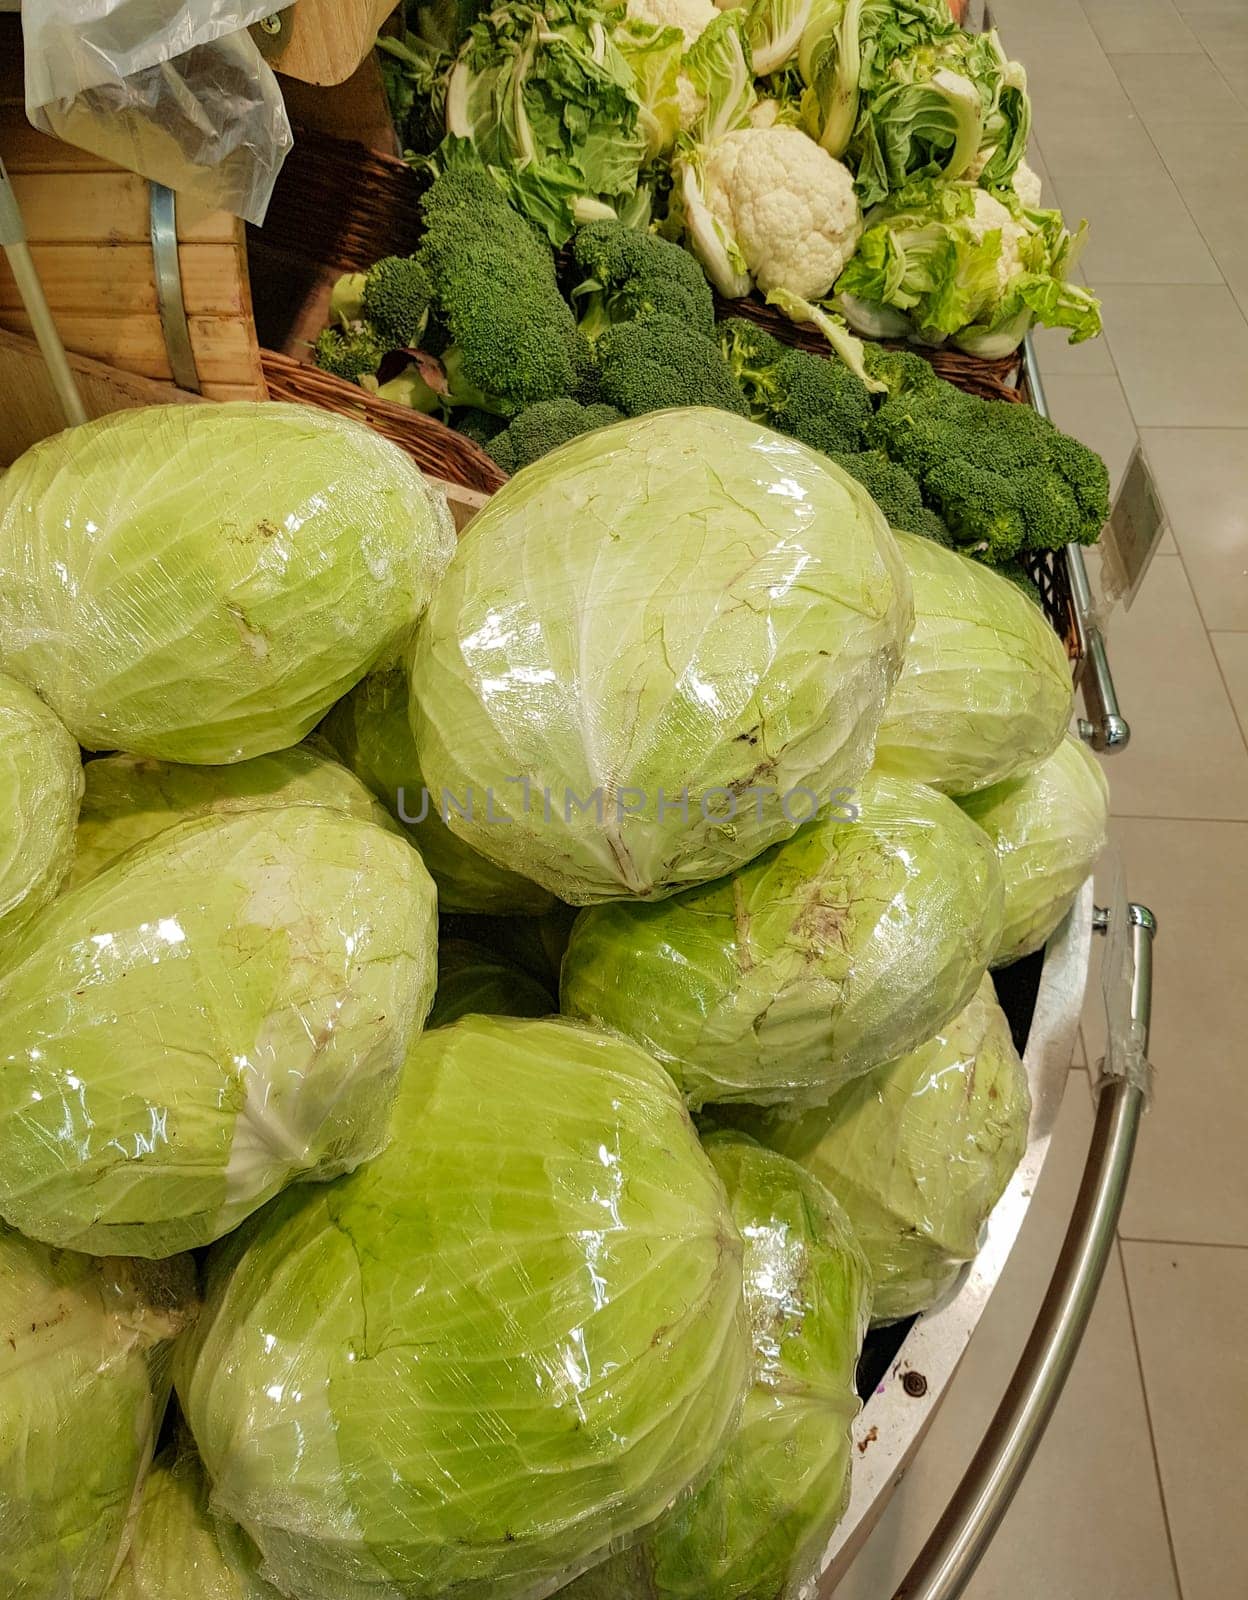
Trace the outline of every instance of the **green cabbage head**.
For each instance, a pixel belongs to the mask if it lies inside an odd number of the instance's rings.
[[[845,1509],[850,1484],[851,1426],[860,1408],[854,1378],[870,1310],[871,1282],[868,1266],[842,1209],[818,1180],[795,1163],[734,1132],[709,1136],[704,1146],[726,1187],[734,1219],[745,1242],[745,1296],[753,1344],[751,1384],[739,1425],[723,1458],[699,1492],[677,1504],[646,1541],[587,1574],[563,1592],[565,1600],[781,1600],[814,1577],[822,1551]]]
[[[108,415],[37,443],[0,480],[0,660],[51,705],[82,745],[198,764],[226,764],[296,744],[358,679],[405,642],[454,546],[453,527],[445,502],[402,451],[361,424],[312,408],[273,402],[143,408]]]
[[[1102,766],[1082,741],[1068,735],[1049,758],[1025,775],[964,798],[961,808],[981,826],[996,846],[1005,883],[1005,913],[1002,937],[992,965],[1004,966],[1043,947],[1068,910],[1108,840],[1108,785]]]
[[[830,790],[854,783],[868,766],[881,707],[896,677],[911,622],[909,583],[891,531],[866,490],[822,455],[741,417],[704,408],[652,413],[573,440],[510,480],[468,527],[417,639],[412,669],[416,739],[429,788],[449,791],[471,815],[449,812],[449,827],[475,849],[577,905],[619,898],[654,899],[727,873],[794,831],[815,807],[790,792],[803,785],[826,804]]]
[[[740,1118],[744,1127],[806,1167],[840,1201],[867,1256],[874,1282],[873,1317],[880,1322],[897,1320],[930,1307],[952,1286],[963,1264],[976,1255],[982,1227],[1006,1187],[1026,1147],[1030,1105],[1026,1076],[989,977],[985,977],[969,1006],[924,1045],[847,1086],[826,1107],[794,1117],[778,1110]]]
[[[169,763],[146,757],[120,755],[89,761],[85,768],[85,787],[76,835],[74,859],[66,887],[88,880],[130,848],[179,823],[201,815],[220,815],[272,806],[309,804],[328,805],[397,832],[396,826],[364,785],[339,763],[305,744],[228,766],[208,767]]]
[[[33,1237],[98,1254],[162,1256],[213,1241],[297,1177],[333,1178],[380,1149],[405,1049],[431,1005],[435,974],[435,892],[416,852],[400,837],[327,807],[299,805],[192,820],[162,832],[54,902],[10,946],[0,978],[0,1216]]]
[[[239,1528],[213,1516],[209,1504],[210,1487],[201,1464],[191,1447],[168,1449],[155,1461],[145,1481],[129,1548],[104,1600],[283,1600],[279,1593],[259,1575],[259,1553]]]
[[[441,938],[438,952],[438,986],[427,1027],[441,1027],[471,1014],[542,1018],[558,1010],[554,996],[545,986],[519,967],[488,949],[464,939]]]
[[[1040,608],[1019,587],[983,564],[925,538],[898,532],[897,538],[911,575],[914,598],[914,624],[901,675],[886,706],[877,739],[876,762],[879,770],[921,781],[955,796],[984,788],[1044,760],[1059,743],[1069,722],[1073,703],[1073,680],[1064,647]]]
[[[709,1467],[731,1430],[748,1376],[749,1340],[742,1299],[741,1244],[718,1176],[701,1149],[674,1086],[659,1066],[632,1044],[562,1021],[473,1017],[424,1033],[408,1057],[387,1151],[335,1185],[293,1187],[221,1245],[208,1262],[205,1310],[178,1355],[177,1391],[212,1481],[216,1511],[240,1523],[264,1554],[263,1575],[296,1600],[513,1600],[546,1594],[667,1510]]]
[[[948,798],[922,785],[872,773],[857,792],[858,820],[820,819],[735,874],[656,905],[616,903],[588,909],[578,918],[562,967],[561,1010],[634,1037],[669,1067],[690,1102],[824,1102],[840,1085],[923,1041],[968,1003],[998,943],[1002,912],[1001,872],[989,839]]]
[[[458,838],[443,819],[443,797],[429,793],[427,800],[409,713],[409,696],[405,671],[401,667],[377,672],[362,682],[334,708],[320,729],[341,759],[405,827],[438,887],[440,910],[451,913],[537,916],[555,903],[551,893],[530,880],[492,862]]]
[[[27,687],[0,673],[0,941],[4,940],[55,896],[70,867],[74,848],[74,829],[84,782],[79,748],[55,715]]]
[[[99,1259],[34,1243],[0,1224],[0,1593],[8,1600],[101,1600],[127,1537],[127,1516],[151,1456],[169,1393],[169,1343],[189,1321],[194,1309],[194,1269],[188,1256],[157,1264],[125,1259]]]

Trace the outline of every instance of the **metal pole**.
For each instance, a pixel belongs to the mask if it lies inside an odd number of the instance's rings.
[[[86,422],[88,416],[45,297],[27,242],[18,202],[3,165],[0,160],[0,244],[4,249],[34,334],[45,361],[52,385],[68,426]]]
[[[1043,1305],[1009,1385],[980,1446],[938,1524],[894,1594],[894,1600],[957,1600],[983,1557],[1022,1480],[1054,1410],[1079,1349],[1113,1243],[1145,1098],[1143,1084],[1126,1076],[1109,1078],[1102,1086],[1088,1158],[1069,1227]],[[1145,1050],[1151,1009],[1153,916],[1147,908],[1132,903],[1129,912],[1133,958],[1131,1016],[1142,1025]]]

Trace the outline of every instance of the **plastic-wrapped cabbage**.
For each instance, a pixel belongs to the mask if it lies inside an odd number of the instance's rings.
[[[424,1034],[409,1055],[386,1152],[337,1184],[289,1189],[209,1258],[205,1311],[178,1355],[177,1390],[214,1486],[214,1508],[241,1524],[263,1551],[265,1577],[298,1600],[401,1596],[408,1600],[507,1600],[546,1594],[664,1511],[708,1469],[732,1427],[748,1374],[749,1340],[742,1300],[741,1245],[718,1177],[701,1149],[670,1078],[635,1046],[565,1022],[474,1017]]]
[[[834,789],[856,782],[869,762],[880,711],[897,674],[912,618],[908,582],[892,533],[863,487],[812,449],[720,410],[688,409],[649,414],[571,441],[512,479],[470,524],[418,637],[412,673],[417,742],[430,788],[456,795],[465,814],[450,813],[450,828],[476,849],[578,905],[622,897],[658,898],[730,871],[794,830]]]
[[[914,624],[902,672],[885,708],[877,739],[876,764],[880,770],[923,782],[950,794],[963,795],[998,782],[1047,758],[1059,743],[1071,718],[1074,688],[1064,647],[1041,610],[1018,586],[982,564],[925,538],[898,532],[897,538],[911,575],[914,599]]]
[[[741,1119],[753,1134],[807,1167],[841,1203],[867,1256],[875,1286],[873,1316],[879,1322],[894,1321],[930,1307],[952,1286],[963,1264],[974,1257],[984,1223],[1006,1187],[1026,1147],[1030,1102],[1026,1077],[990,979],[985,977],[969,1006],[924,1045],[847,1086],[827,1107],[792,1118],[778,1111]]]
[[[378,672],[365,680],[331,711],[320,730],[339,756],[407,830],[438,887],[440,908],[444,912],[536,916],[553,906],[553,895],[533,882],[494,863],[460,840],[443,821],[441,794],[426,794],[409,715],[409,697],[405,671],[401,668]]]
[[[872,773],[858,792],[858,820],[821,820],[731,876],[656,905],[610,904],[584,912],[576,923],[562,968],[561,1009],[634,1037],[669,1067],[690,1102],[824,1102],[840,1085],[921,1042],[966,1005],[998,944],[1002,913],[1001,873],[991,843],[951,800],[921,785]]]
[[[1042,948],[1065,915],[1106,844],[1108,824],[1108,786],[1104,771],[1090,750],[1074,736],[1067,736],[1048,759],[1025,775],[964,798],[961,808],[981,826],[995,845],[1002,868],[1005,888],[1003,933],[992,966],[1004,966]]]
[[[298,743],[332,704],[380,660],[404,644],[454,546],[453,526],[444,500],[402,451],[362,425],[314,408],[272,403],[236,402],[202,406],[173,405],[114,413],[46,439],[24,453],[0,481],[0,660],[53,707],[82,745],[198,764],[231,763]]]
[[[315,804],[333,807],[396,832],[398,828],[365,786],[345,767],[304,744],[291,749],[225,767],[205,767],[163,762],[152,758],[121,755],[90,761],[85,766],[85,786],[76,836],[74,861],[65,886],[72,887],[92,877],[132,847],[181,822],[203,815],[222,815],[272,806]]]
[[[55,716],[29,689],[0,673],[0,941],[12,933],[55,896],[69,868],[74,852],[74,830],[84,780],[78,746]]]
[[[240,1528],[212,1515],[209,1504],[210,1487],[200,1462],[189,1445],[163,1453],[154,1463],[145,1481],[128,1552],[108,1589],[105,1600],[283,1600],[279,1593],[259,1575],[259,1554]]]
[[[429,1028],[444,1026],[470,1014],[480,1014],[519,1017],[543,1017],[558,1010],[553,994],[528,973],[484,947],[463,939],[442,938],[438,949],[438,987],[427,1024]]]
[[[870,1310],[870,1270],[843,1211],[821,1183],[793,1162],[735,1133],[716,1133],[704,1145],[726,1187],[734,1219],[745,1241],[745,1296],[753,1343],[752,1377],[742,1419],[724,1458],[698,1492],[678,1504],[644,1543],[594,1569],[563,1592],[565,1600],[775,1600],[794,1594],[813,1576],[828,1538],[843,1514],[849,1489],[852,1423],[860,1408],[854,1378]]]
[[[98,1259],[37,1244],[0,1225],[0,1591],[7,1600],[99,1600],[121,1553],[130,1507],[150,1459],[168,1395],[168,1344],[189,1321],[194,1305],[194,1273],[189,1257],[157,1264],[121,1259]]]
[[[0,1216],[32,1237],[98,1254],[164,1256],[215,1240],[298,1176],[333,1178],[380,1149],[405,1049],[430,1007],[435,981],[436,895],[417,853],[393,833],[326,807],[296,805],[192,820],[161,832],[49,906],[11,943],[0,979]]]

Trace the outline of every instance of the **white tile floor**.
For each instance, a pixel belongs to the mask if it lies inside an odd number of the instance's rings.
[[[1117,480],[1139,430],[1173,528],[1131,612],[1112,617],[1109,650],[1134,742],[1108,764],[1116,833],[1132,892],[1160,917],[1152,1053],[1158,1068],[1157,1102],[1144,1127],[1116,1254],[1068,1391],[1022,1492],[969,1592],[970,1600],[1239,1600],[1248,1590],[1248,1078],[1245,1074],[1248,866],[1248,0],[993,0],[1005,45],[1027,65],[1035,109],[1034,149],[1052,201],[1093,224],[1084,273],[1105,300],[1107,339],[1071,349],[1050,334],[1038,342],[1054,418],[1103,452]],[[889,1600],[966,1463],[1013,1367],[1055,1257],[1089,1136],[1091,1095],[1073,1080],[1027,1230],[935,1426],[837,1600]],[[1087,1057],[1096,1062],[1103,1030],[1094,1002],[1085,1015]]]

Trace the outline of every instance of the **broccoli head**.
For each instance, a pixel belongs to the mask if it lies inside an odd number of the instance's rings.
[[[839,360],[829,359],[787,346],[743,319],[730,319],[719,327],[721,347],[729,366],[745,394],[753,417],[825,454],[840,455],[862,450],[872,415],[871,396],[859,378]]]
[[[537,403],[517,415],[505,429],[487,443],[488,452],[504,471],[513,474],[569,440],[621,420],[621,413],[612,406],[600,403],[583,405],[567,397]]]
[[[912,351],[887,347],[876,343],[864,342],[864,365],[869,375],[886,384],[890,395],[931,390],[941,382],[929,361]]]
[[[364,277],[360,311],[387,350],[414,347],[420,339],[428,316],[430,300],[430,282],[419,258],[390,256],[375,263]]]
[[[553,255],[548,245],[511,205],[486,172],[467,165],[455,165],[442,173],[424,198],[425,234],[418,257],[428,276],[441,327],[450,336],[462,377],[459,391],[473,397],[468,403],[512,415],[536,401],[592,393],[595,374],[593,355],[557,285]]]
[[[592,222],[578,229],[572,242],[572,253],[581,278],[571,297],[581,313],[581,327],[592,340],[613,324],[659,314],[674,317],[710,337],[714,329],[714,304],[709,284],[697,260],[679,245],[613,220]]]
[[[313,345],[313,356],[316,365],[327,372],[352,382],[358,382],[364,375],[375,375],[386,352],[371,328],[363,324],[345,328],[334,326],[327,327],[319,334]]]
[[[748,416],[748,406],[715,340],[673,317],[656,314],[639,321],[623,322],[610,327],[598,341],[601,399],[628,417],[670,407],[707,406]]]
[[[835,453],[830,458],[855,478],[866,488],[892,527],[911,532],[919,531],[916,525],[922,518],[924,511],[920,487],[911,474],[891,461],[881,450]]]

